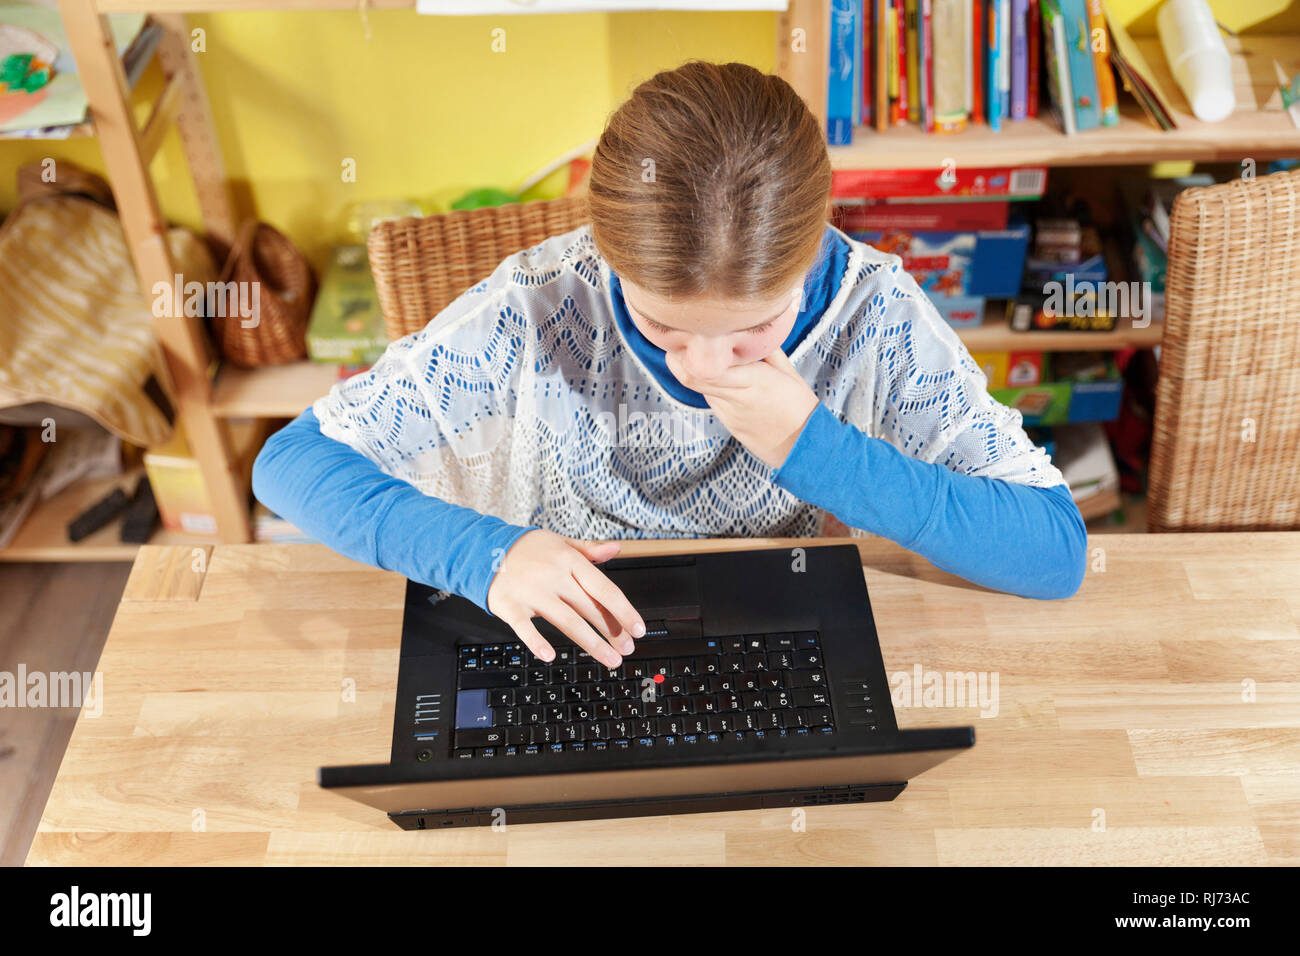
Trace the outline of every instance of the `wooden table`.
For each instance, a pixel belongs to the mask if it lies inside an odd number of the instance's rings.
[[[383,814],[316,788],[319,765],[387,761],[391,738],[403,594],[403,578],[354,563],[314,545],[142,548],[103,653],[103,715],[80,716],[27,861],[34,864],[428,864],[432,863],[913,864],[1300,864],[1300,533],[1269,534],[1105,535],[1091,538],[1089,574],[1079,594],[1067,601],[1039,602],[988,592],[954,579],[892,544],[874,540],[859,543],[888,671],[997,674],[997,716],[982,717],[979,707],[896,706],[900,727],[974,724],[976,747],[918,778],[893,803],[810,808],[801,832],[788,809],[422,832],[397,830]],[[790,540],[628,543],[623,553],[804,544]]]

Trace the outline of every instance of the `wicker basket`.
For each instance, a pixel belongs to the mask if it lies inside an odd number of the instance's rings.
[[[1172,211],[1165,295],[1166,305],[1150,469],[1148,529],[1154,531],[1288,530],[1300,528],[1300,294],[1300,174],[1299,170],[1206,187],[1189,188],[1178,195]]]
[[[562,198],[464,210],[431,216],[384,221],[376,225],[368,237],[369,260],[390,341],[420,330],[458,296],[489,275],[507,256],[535,245],[551,236],[567,233],[589,220],[586,198]]]
[[[109,184],[103,177],[84,169],[69,161],[60,160],[54,169],[55,181],[45,181],[46,170],[45,161],[28,163],[18,168],[16,178],[18,199],[23,200],[36,196],[65,194],[83,195],[110,209],[115,209],[115,200]]]
[[[306,333],[316,290],[315,278],[307,260],[288,238],[268,224],[248,220],[240,229],[221,278],[221,283],[239,282],[240,296],[246,296],[251,283],[257,283],[257,323],[245,328],[246,319],[239,314],[209,316],[214,342],[222,356],[235,365],[248,368],[289,363],[307,357]]]

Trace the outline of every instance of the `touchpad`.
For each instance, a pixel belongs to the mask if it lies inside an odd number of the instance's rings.
[[[688,565],[672,565],[642,568],[611,569],[605,573],[622,591],[638,612],[646,619],[695,618],[700,616],[700,598],[697,566],[693,563]]]

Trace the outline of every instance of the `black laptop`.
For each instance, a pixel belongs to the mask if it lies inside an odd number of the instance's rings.
[[[391,760],[388,764],[320,767],[319,785],[378,809],[404,829],[415,829],[880,801],[896,798],[912,778],[975,743],[973,727],[898,729],[857,548],[847,545],[732,551],[610,560],[599,567],[619,586],[646,621],[647,633],[617,670],[598,663],[547,622],[535,620],[558,654],[550,664],[535,658],[506,625],[465,599],[408,581]]]

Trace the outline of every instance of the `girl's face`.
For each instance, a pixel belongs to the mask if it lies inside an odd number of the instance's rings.
[[[803,289],[802,283],[776,299],[741,303],[708,298],[672,301],[651,294],[623,278],[621,283],[628,312],[639,331],[655,346],[672,354],[690,374],[706,382],[714,380],[730,367],[757,361],[778,348],[789,334],[800,311]]]

